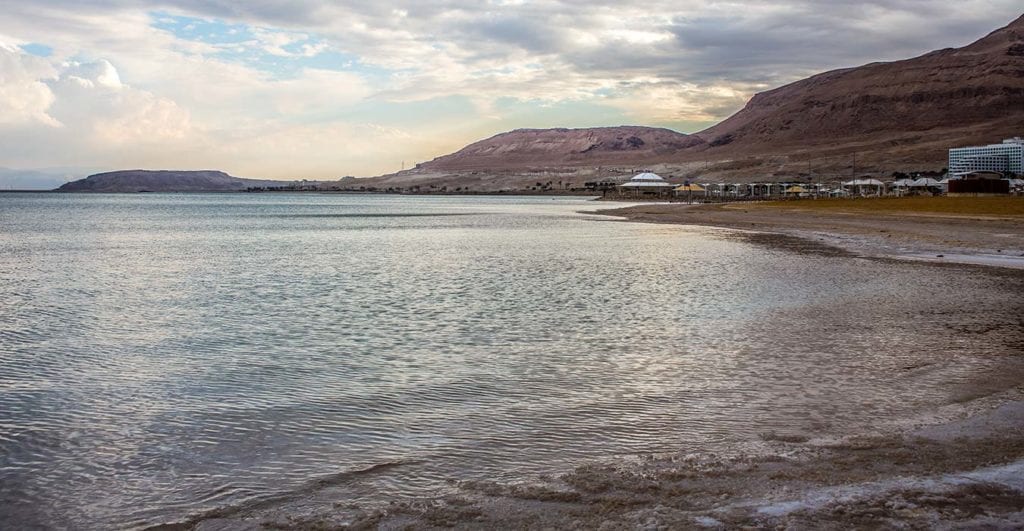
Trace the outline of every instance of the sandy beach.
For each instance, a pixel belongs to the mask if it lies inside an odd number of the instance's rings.
[[[631,221],[720,227],[760,233],[760,240],[779,234],[799,237],[808,242],[817,242],[859,255],[1018,268],[1024,268],[1024,198],[997,199],[998,208],[988,208],[987,201],[974,199],[950,200],[955,205],[940,212],[942,203],[908,198],[894,202],[890,200],[793,201],[769,203],[683,204],[655,204],[600,210],[596,213],[626,218]],[[894,210],[905,205],[917,208],[909,212]]]

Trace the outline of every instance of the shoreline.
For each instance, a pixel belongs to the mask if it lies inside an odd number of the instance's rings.
[[[1024,270],[1024,219],[1002,216],[957,215],[930,213],[875,213],[839,210],[822,212],[803,208],[799,205],[767,206],[763,204],[692,204],[663,203],[602,209],[585,213],[621,218],[622,221],[710,227],[770,235],[782,235],[836,248],[855,256],[935,263],[973,265]]]
[[[322,494],[210,513],[170,528],[208,530],[275,528],[453,528],[464,529],[516,528],[679,528],[794,527],[799,528],[908,526],[914,528],[982,527],[1013,528],[1024,526],[1024,384],[1024,343],[1020,329],[1011,329],[998,373],[977,373],[947,402],[922,405],[913,414],[868,425],[847,426],[834,433],[770,433],[711,452],[683,448],[671,453],[602,458],[536,478],[507,481],[465,481],[453,483],[453,489],[425,498],[391,500],[377,504],[354,503]],[[863,231],[887,218],[853,226],[862,232],[828,238],[826,233],[786,225],[784,221],[734,216],[730,227],[716,217],[691,224],[648,210],[662,205],[643,205],[596,212],[624,217],[626,221],[685,224],[732,229],[744,239],[776,249],[854,258],[864,256],[906,261],[914,258],[876,252],[888,242]],[[906,249],[931,250],[928,235],[909,230],[899,243]],[[1017,267],[983,268],[990,275],[1019,277]],[[902,368],[909,376],[932,369],[927,364]],[[983,238],[960,250],[977,251],[989,240]],[[933,266],[972,268],[949,259]],[[744,223],[759,223],[770,227],[749,228]],[[811,215],[806,223],[822,221]]]
[[[924,528],[1018,528],[1024,525],[1024,388],[1020,385],[962,403],[953,403],[868,429],[853,428],[848,435],[812,437],[797,433],[763,433],[759,439],[737,444],[717,452],[679,452],[597,460],[558,474],[518,482],[458,481],[448,494],[369,505],[320,498],[315,494],[213,511],[178,524],[156,526],[149,529],[213,531],[271,529],[492,529],[496,528],[547,529],[799,528],[899,527]],[[352,475],[378,473],[375,467]]]

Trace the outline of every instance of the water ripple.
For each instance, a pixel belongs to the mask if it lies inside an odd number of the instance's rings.
[[[763,249],[701,229],[597,221],[573,213],[586,205],[575,199],[202,195],[0,195],[0,519],[17,527],[91,528],[138,527],[327,491],[345,500],[409,496],[446,488],[447,480],[521,478],[598,457],[721,445],[772,430],[816,432],[911,411],[921,404],[947,401],[956,386],[1007,361],[1007,345],[1021,345],[1022,279],[1012,276],[794,254]],[[963,336],[949,326],[997,326],[1001,333]]]

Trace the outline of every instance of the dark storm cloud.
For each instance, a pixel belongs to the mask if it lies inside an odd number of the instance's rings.
[[[946,11],[926,2],[894,2],[890,5],[879,4],[835,4],[821,5],[795,3],[787,8],[770,13],[675,17],[669,27],[675,37],[679,51],[687,54],[686,65],[698,76],[748,80],[783,77],[794,71],[815,71],[861,64],[874,61],[905,58],[939,48],[962,45],[1011,20],[1012,11],[1004,9],[1010,15],[963,17],[952,10]]]

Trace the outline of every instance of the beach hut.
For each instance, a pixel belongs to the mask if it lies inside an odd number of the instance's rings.
[[[807,189],[800,185],[793,185],[785,189],[785,195],[790,196],[799,196],[804,195],[808,193]]]
[[[706,192],[705,188],[698,184],[694,183],[686,183],[675,188],[674,190],[677,196],[685,194],[688,199],[688,202],[692,202],[693,196],[696,194],[706,196]]]
[[[959,179],[951,180],[948,184],[948,195],[953,196],[1005,195],[1010,193],[1011,189],[1011,184],[1008,179],[1004,179],[1002,173],[990,171],[977,171],[966,174]]]
[[[627,190],[632,190],[636,193],[659,193],[669,190],[675,186],[667,182],[659,175],[649,172],[645,172],[636,175],[627,182],[620,185],[620,188]]]
[[[891,187],[894,192],[898,195],[902,195],[909,190],[915,180],[908,178],[901,178],[891,183]]]
[[[943,189],[941,181],[931,178],[923,177],[918,179],[917,179],[911,183],[910,187],[927,191],[934,189],[941,192]]]
[[[911,183],[909,187],[936,187],[940,186],[941,182],[935,179],[931,178],[919,178]]]
[[[857,190],[858,195],[867,195],[864,189],[873,189],[873,195],[879,195],[884,188],[885,184],[879,180],[871,178],[862,178],[844,182],[843,181],[842,186],[848,188]]]
[[[898,196],[902,196],[908,192],[914,180],[909,178],[901,178],[891,183],[891,189],[894,194]]]

